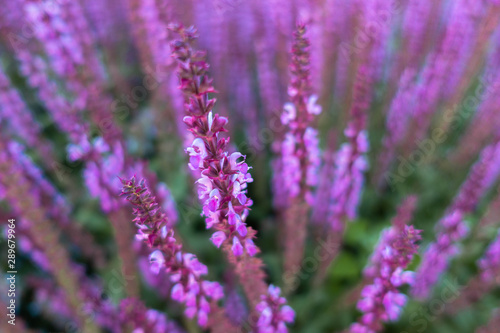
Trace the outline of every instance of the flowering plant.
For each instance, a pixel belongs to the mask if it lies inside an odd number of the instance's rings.
[[[500,249],[499,226],[500,126],[499,100],[500,92],[500,5],[499,1],[363,0],[287,1],[53,0],[7,0],[0,13],[0,219],[2,266],[6,278],[0,284],[1,332],[250,332],[263,333],[280,332],[497,332],[499,319]]]

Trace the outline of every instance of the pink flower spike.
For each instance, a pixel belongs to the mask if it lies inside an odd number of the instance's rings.
[[[135,223],[143,242],[147,244],[152,252],[150,256],[151,264],[151,269],[157,273],[162,269],[168,272],[170,276],[170,281],[174,283],[170,293],[172,299],[185,304],[186,308],[185,315],[191,318],[199,314],[198,322],[205,327],[210,309],[206,307],[208,297],[211,301],[221,298],[222,291],[218,284],[205,281],[202,277],[208,273],[208,268],[198,260],[194,254],[182,252],[182,246],[175,238],[173,230],[166,214],[162,212],[161,208],[155,198],[146,186],[144,180],[137,181],[134,177],[129,180],[121,179],[122,185],[122,194],[134,207]],[[213,297],[204,292],[207,285],[213,287],[211,291]]]
[[[261,295],[262,300],[256,307],[256,309],[260,314],[257,324],[258,328],[257,332],[261,333],[266,332],[288,332],[285,323],[293,323],[295,318],[295,314],[291,307],[287,305],[284,305],[286,301],[283,297],[280,297],[280,288],[270,285],[268,288],[268,293],[265,295]]]
[[[394,228],[382,234],[382,243],[377,246],[372,262],[375,274],[368,277],[373,281],[364,287],[361,293],[361,299],[358,301],[357,308],[364,313],[357,323],[351,325],[350,332],[380,332],[383,322],[393,321],[397,320],[408,298],[397,289],[405,282],[413,283],[412,276],[404,271],[411,261],[417,252],[418,246],[416,243],[420,240],[420,230],[417,230],[410,226],[405,225],[401,228]]]

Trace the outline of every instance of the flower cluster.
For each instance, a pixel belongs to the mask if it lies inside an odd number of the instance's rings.
[[[360,0],[289,1],[277,0],[228,1],[90,0],[5,0],[0,15],[0,232],[8,241],[9,269],[18,270],[22,283],[16,286],[16,325],[19,331],[45,331],[71,325],[81,332],[180,332],[198,330],[217,332],[285,332],[296,321],[295,331],[322,331],[334,329],[368,333],[383,331],[385,323],[398,320],[408,300],[406,288],[414,301],[423,305],[450,270],[467,283],[456,298],[447,300],[445,314],[481,310],[499,296],[491,291],[500,283],[499,193],[490,193],[500,180],[500,0],[408,1]],[[356,323],[332,323],[328,315],[316,313],[318,298],[326,310],[338,307],[361,312]],[[422,233],[411,225],[412,218],[430,237],[413,274],[408,270]],[[471,315],[462,328],[469,332],[484,324]],[[370,258],[358,281],[351,280],[361,268],[356,265],[365,257]],[[498,314],[494,313],[486,331],[498,332]],[[390,223],[385,217],[411,191]],[[429,323],[429,330],[441,330],[442,315]],[[200,230],[192,213],[201,215],[207,230]],[[0,331],[10,332],[12,324],[0,319]],[[404,330],[408,322],[391,323],[395,330]],[[105,285],[110,273],[120,283]],[[194,23],[199,30],[170,21]],[[365,246],[379,236],[372,252]],[[274,283],[280,274],[283,293]],[[486,249],[480,258],[474,257],[481,247]],[[414,215],[416,196],[422,199]],[[297,316],[288,304],[298,306]],[[20,320],[28,315],[28,326]],[[193,224],[176,225],[182,220]]]
[[[170,297],[179,302],[185,303],[186,307],[185,313],[190,319],[197,315],[199,326],[206,327],[208,323],[208,315],[211,309],[209,301],[212,300],[216,301],[223,297],[222,287],[216,282],[205,281],[202,277],[208,273],[207,267],[199,262],[195,255],[182,252],[182,245],[178,244],[174,236],[174,231],[170,228],[166,217],[146,186],[144,180],[138,181],[133,177],[129,180],[122,179],[123,188],[121,193],[134,207],[135,223],[138,229],[136,238],[146,243],[152,251],[150,255],[151,269],[157,273],[161,270],[165,270],[170,275],[170,279],[173,284]]]
[[[287,333],[286,323],[294,323],[295,313],[292,308],[287,305],[283,305],[287,302],[284,297],[280,297],[280,288],[270,285],[268,289],[268,294],[261,296],[262,301],[257,306],[258,311],[261,313],[257,323],[257,333]]]
[[[282,145],[280,154],[281,161],[276,164],[281,167],[274,172],[279,173],[280,177],[274,176],[279,183],[273,186],[278,187],[284,187],[286,202],[302,194],[311,204],[312,200],[312,193],[310,187],[314,187],[318,182],[317,174],[320,162],[318,132],[312,125],[314,118],[321,113],[321,107],[317,103],[318,96],[310,94],[311,87],[310,70],[310,40],[305,37],[306,27],[299,24],[294,34],[294,39],[291,53],[292,57],[290,65],[291,79],[288,92],[291,102],[285,104],[281,117],[281,122],[287,129]]]
[[[329,207],[327,217],[327,221],[333,232],[341,232],[344,228],[344,223],[346,219],[353,220],[356,216],[358,204],[359,204],[364,184],[364,173],[368,168],[368,161],[366,155],[369,148],[369,144],[366,129],[366,123],[367,113],[370,102],[369,88],[372,81],[372,74],[368,64],[363,64],[359,66],[354,85],[353,92],[353,103],[350,109],[349,116],[349,121],[344,131],[345,136],[347,141],[341,145],[335,156],[335,168],[331,191],[329,197]]]
[[[380,269],[381,262],[383,261],[384,249],[389,246],[394,242],[411,220],[413,212],[414,212],[416,203],[416,196],[410,196],[405,199],[399,208],[395,217],[393,218],[391,227],[382,231],[377,245],[374,250],[369,262],[369,265],[364,269],[363,274],[366,278],[373,279]]]
[[[183,120],[195,137],[191,146],[185,150],[190,156],[190,169],[201,171],[201,177],[197,180],[198,188],[198,195],[203,205],[203,214],[205,215],[207,228],[213,228],[217,230],[211,237],[212,242],[219,248],[225,242],[230,243],[234,256],[240,256],[245,253],[252,257],[258,252],[253,240],[254,233],[245,223],[252,201],[246,195],[247,183],[254,181],[249,173],[249,166],[244,162],[245,156],[238,152],[228,154],[227,149],[229,138],[224,138],[219,135],[226,130],[227,118],[220,116],[212,111],[216,99],[209,99],[207,94],[215,92],[212,81],[207,75],[208,65],[205,59],[205,53],[200,51],[193,51],[190,44],[196,37],[196,31],[192,28],[185,28],[179,25],[169,25],[171,30],[180,34],[182,39],[174,41],[171,46],[173,55],[179,63],[180,89],[184,94],[187,101],[186,108],[186,115]]]
[[[379,332],[383,329],[382,322],[393,321],[397,320],[408,298],[397,289],[404,284],[412,284],[414,280],[413,272],[405,271],[406,268],[411,261],[418,248],[416,242],[420,240],[420,230],[414,229],[413,226],[405,226],[403,231],[389,243],[382,249],[380,268],[373,280],[373,283],[364,287],[361,294],[362,299],[358,303],[358,309],[364,313],[359,322],[352,325],[350,331],[354,333],[372,333]]]
[[[75,77],[77,73],[77,66],[83,63],[83,51],[80,45],[71,33],[72,32],[68,24],[62,17],[64,12],[61,5],[53,5],[48,3],[35,1],[25,1],[24,9],[29,19],[36,28],[34,32],[40,40],[44,42],[44,46],[51,62],[53,70],[60,75],[70,77]],[[70,81],[71,86],[76,83]]]
[[[185,28],[181,25],[171,24],[168,28],[182,38],[171,43],[172,55],[178,62],[179,89],[184,93],[186,115],[183,120],[195,138],[191,146],[185,150],[190,155],[189,168],[200,172],[201,176],[196,182],[198,186],[198,196],[202,204],[207,228],[213,228],[217,231],[211,235],[211,240],[215,246],[222,247],[239,278],[248,300],[252,312],[262,313],[257,305],[258,299],[265,293],[266,285],[264,279],[263,262],[254,256],[260,251],[252,240],[257,232],[246,225],[246,219],[253,201],[247,197],[247,184],[254,181],[248,172],[250,168],[245,162],[245,156],[238,152],[228,153],[229,138],[222,137],[221,133],[226,131],[225,126],[229,120],[213,112],[215,100],[208,97],[208,93],[216,93],[211,81],[207,74],[208,66],[205,52],[192,50],[191,44],[197,36],[195,28]]]
[[[333,230],[338,231],[343,230],[343,223],[345,218],[353,220],[356,216],[356,212],[364,182],[364,178],[363,173],[367,170],[368,166],[366,158],[364,154],[368,151],[368,140],[364,131],[357,133],[348,129],[344,132],[350,142],[343,143],[336,155],[335,160],[335,165],[334,178],[330,194],[330,202],[328,214],[328,222]]]

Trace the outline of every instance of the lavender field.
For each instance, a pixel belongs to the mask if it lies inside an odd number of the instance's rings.
[[[500,0],[77,0],[4,0],[0,5],[0,263],[0,332],[115,333],[238,333],[332,332],[346,333],[496,333],[500,327]]]

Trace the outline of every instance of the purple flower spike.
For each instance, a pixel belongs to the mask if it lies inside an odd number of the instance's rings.
[[[310,58],[310,40],[305,36],[306,26],[299,24],[294,34],[294,40],[292,45],[290,70],[292,78],[287,91],[291,102],[284,105],[280,120],[287,130],[285,137],[281,144],[280,160],[279,164],[282,168],[274,170],[276,172],[274,188],[284,188],[285,197],[282,203],[289,202],[300,195],[304,198],[311,200],[312,196],[311,190],[318,184],[317,174],[320,162],[320,155],[318,133],[312,125],[317,115],[321,114],[321,107],[317,103],[318,96],[311,94],[311,83],[310,73],[311,69]]]
[[[412,277],[412,272],[404,271],[411,261],[418,248],[417,242],[421,239],[420,234],[421,231],[416,229],[412,226],[405,226],[403,230],[396,236],[386,243],[386,247],[377,247],[377,255],[380,259],[379,268],[374,276],[372,284],[365,286],[362,291],[361,298],[358,303],[358,309],[364,313],[358,322],[350,326],[350,332],[357,333],[374,333],[382,331],[383,327],[383,322],[388,322],[397,320],[407,300],[407,296],[401,293],[398,289],[401,285],[413,283]]]
[[[146,186],[144,180],[137,182],[135,176],[129,180],[121,179],[123,186],[121,195],[125,195],[127,200],[134,206],[135,223],[139,230],[137,236],[147,244],[153,252],[150,254],[151,269],[158,274],[162,268],[168,272],[174,285],[171,292],[173,299],[186,304],[185,315],[191,318],[197,315],[198,323],[201,327],[206,327],[208,322],[207,316],[210,312],[210,306],[208,306],[208,299],[216,301],[223,296],[222,289],[218,283],[205,281],[201,278],[208,273],[207,267],[199,262],[193,254],[182,252],[182,245],[178,244],[175,238],[173,230],[170,228],[166,215],[161,211],[160,207]]]
[[[212,111],[216,100],[208,98],[208,93],[215,93],[212,81],[206,74],[208,68],[204,52],[192,50],[190,44],[196,37],[195,29],[188,29],[172,24],[169,29],[182,35],[182,40],[178,40],[172,43],[171,47],[173,56],[179,63],[180,88],[186,99],[186,115],[183,120],[189,130],[195,137],[191,145],[186,150],[190,157],[189,167],[193,170],[200,170],[201,178],[197,181],[199,198],[203,204],[203,214],[206,218],[207,228],[216,228],[219,232],[214,233],[213,244],[219,247],[226,242],[232,244],[233,253],[239,257],[246,251],[242,245],[246,239],[254,237],[255,232],[246,226],[245,220],[252,202],[246,195],[247,184],[254,181],[248,172],[250,168],[245,162],[245,156],[238,152],[229,154],[227,150],[229,138],[221,138],[221,133],[226,132],[227,119]]]
[[[267,288],[262,260],[255,257],[259,250],[252,241],[257,232],[246,225],[246,220],[253,202],[247,195],[247,187],[253,180],[244,156],[240,152],[228,153],[229,137],[222,137],[229,119],[219,116],[214,110],[216,100],[209,98],[209,93],[216,93],[212,80],[207,74],[209,66],[206,60],[206,52],[193,49],[191,44],[198,37],[194,27],[186,28],[178,24],[170,24],[169,29],[175,33],[179,34],[181,38],[171,43],[172,56],[177,60],[178,66],[179,88],[184,95],[186,116],[184,122],[194,137],[193,143],[186,151],[190,157],[190,168],[200,172],[201,177],[197,180],[199,198],[202,204],[207,228],[223,232],[226,238],[219,233],[211,239],[216,246],[221,246],[229,261],[233,266],[248,299],[251,308],[254,309]]]

